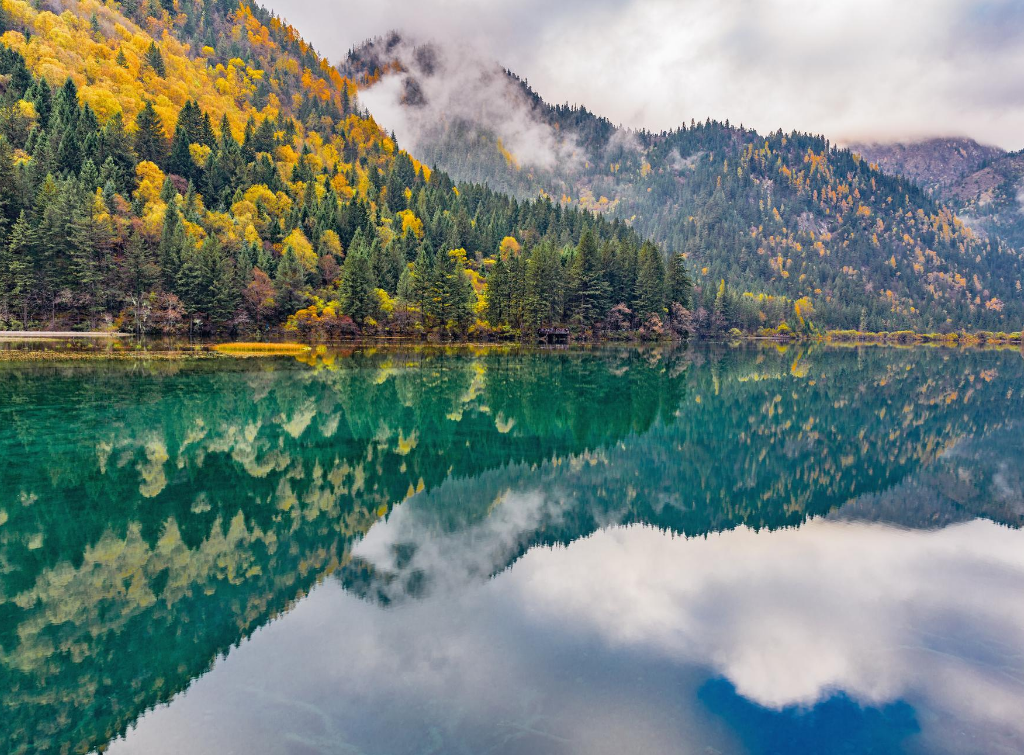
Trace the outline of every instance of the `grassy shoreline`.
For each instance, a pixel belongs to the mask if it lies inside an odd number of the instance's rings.
[[[176,362],[249,359],[271,357],[292,357],[300,360],[329,353],[369,348],[532,348],[524,344],[477,342],[438,344],[404,340],[363,340],[313,344],[261,342],[236,342],[178,345],[155,344],[151,348],[135,344],[129,346],[104,339],[94,345],[83,347],[83,341],[78,339],[57,343],[64,338],[26,338],[13,341],[20,344],[32,344],[26,348],[0,348],[0,363],[37,362],[78,362],[93,361],[143,362],[148,361]],[[819,336],[782,338],[750,335],[734,336],[692,343],[739,345],[743,343],[771,344],[780,346],[818,343],[838,347],[877,346],[895,348],[935,347],[953,349],[1024,349],[1020,334],[920,334],[907,331],[892,333],[864,333],[852,331],[830,331]],[[579,343],[566,346],[535,348],[555,350],[601,346],[628,346],[625,341]],[[49,348],[36,348],[41,341],[49,341]],[[639,345],[654,347],[667,344],[648,342]]]

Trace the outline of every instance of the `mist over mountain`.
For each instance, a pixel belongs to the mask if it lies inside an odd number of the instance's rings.
[[[656,133],[624,129],[578,105],[550,105],[525,82],[495,61],[434,42],[418,42],[393,33],[354,48],[340,68],[363,86],[362,99],[378,119],[421,158],[462,180],[479,181],[522,198],[548,196],[563,206],[587,208],[628,223],[640,233],[690,260],[704,306],[710,308],[722,280],[737,293],[738,310],[750,300],[808,301],[819,319],[837,327],[940,329],[969,321],[990,326],[1024,316],[1021,286],[1024,263],[1019,247],[976,229],[945,205],[942,193],[1000,154],[999,149],[954,142],[931,160],[921,155],[914,170],[895,152],[879,167],[821,136],[796,132],[762,134],[725,121],[690,122],[675,130]],[[751,311],[744,327],[754,326],[759,313]]]

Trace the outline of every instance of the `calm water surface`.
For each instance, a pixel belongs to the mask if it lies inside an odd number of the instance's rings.
[[[12,753],[216,754],[423,753],[1021,753],[1024,748],[1024,365],[1019,351],[769,348],[532,353],[492,351],[358,351],[345,355],[188,364],[0,365],[0,751]]]

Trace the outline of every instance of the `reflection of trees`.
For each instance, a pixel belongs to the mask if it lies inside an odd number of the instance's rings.
[[[222,653],[291,604],[327,574],[343,567],[349,583],[368,590],[376,577],[367,564],[350,564],[353,541],[400,501],[428,512],[424,520],[441,532],[456,532],[486,519],[494,502],[511,490],[541,489],[559,500],[558,515],[519,538],[519,551],[541,542],[568,542],[610,522],[641,521],[692,535],[738,525],[773,527],[794,524],[862,493],[885,489],[916,470],[965,433],[983,436],[1019,409],[1019,394],[998,354],[947,355],[931,352],[780,352],[772,349],[713,352],[608,351],[521,355],[513,352],[359,351],[342,359],[317,355],[314,368],[286,361],[161,366],[134,374],[99,366],[4,369],[0,383],[0,453],[6,464],[0,484],[0,688],[11,751],[88,750],[114,737],[147,708],[175,694]]]
[[[571,542],[609,524],[644,523],[692,537],[744,525],[755,529],[794,526],[813,515],[823,515],[850,501],[886,491],[905,480],[919,486],[924,479],[960,505],[960,517],[982,515],[1019,526],[1021,522],[1020,495],[1007,497],[1020,475],[1006,463],[1016,457],[1005,437],[998,445],[1002,453],[968,474],[978,455],[966,452],[959,467],[950,468],[958,453],[941,454],[949,448],[975,448],[979,441],[958,442],[967,435],[985,439],[997,432],[1019,438],[1004,422],[1021,408],[1017,378],[999,378],[999,355],[962,355],[951,363],[947,355],[919,352],[789,353],[729,354],[717,361],[689,369],[678,393],[685,396],[671,421],[651,423],[650,429],[608,446],[534,465],[517,464],[447,483],[404,504],[415,512],[414,524],[397,533],[393,548],[403,556],[390,564],[349,563],[342,578],[351,589],[387,602],[429,589],[430,565],[415,560],[416,549],[457,532],[469,532],[493,515],[496,504],[511,493],[540,495],[555,500],[503,551],[497,547],[491,572],[502,570],[533,545]],[[902,517],[902,524],[931,526],[934,511],[926,507]],[[475,548],[485,548],[479,532],[472,534]]]

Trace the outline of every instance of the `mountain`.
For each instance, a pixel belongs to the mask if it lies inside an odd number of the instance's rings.
[[[1005,151],[1000,148],[981,144],[970,138],[937,138],[909,143],[858,143],[849,145],[850,150],[861,155],[886,173],[901,175],[916,183],[933,197],[942,198],[952,195],[962,182],[988,164],[1006,155]]]
[[[1016,330],[1023,318],[1021,253],[992,237],[983,237],[909,181],[886,175],[819,136],[756,132],[710,121],[659,134],[627,131],[578,106],[550,106],[510,72],[392,36],[355,51],[340,71],[321,57],[290,26],[264,9],[234,0],[0,1],[0,328],[107,328],[169,334],[262,334],[284,327],[310,339],[389,334],[444,339],[486,338],[529,339],[566,330],[578,338],[720,335],[729,330],[815,333],[824,328]]]
[[[359,104],[357,86],[316,53],[294,29],[264,9],[234,0],[130,0],[102,3],[95,0],[1,0],[0,22],[0,328],[113,328],[158,333],[261,333],[284,324],[312,337],[388,332],[453,339],[492,331],[484,312],[512,336],[549,324],[573,322],[582,332],[609,309],[594,300],[621,285],[637,318],[618,318],[627,329],[687,298],[682,264],[667,267],[659,252],[622,223],[545,200],[522,202],[479,185],[457,184],[404,152]],[[486,295],[490,269],[500,251],[510,261],[504,297]],[[616,264],[596,268],[598,250]]]
[[[979,144],[972,139],[938,139],[908,144],[870,144],[852,145],[851,150],[856,151],[888,173],[900,174],[916,182],[934,198],[948,206],[980,235],[996,238],[1017,250],[1024,249],[1024,151],[1012,152]]]
[[[819,135],[776,132],[765,135],[724,122],[694,122],[670,132],[629,131],[578,106],[548,104],[513,73],[433,44],[421,44],[393,34],[355,48],[340,69],[366,87],[362,101],[420,157],[462,179],[479,181],[521,197],[552,196],[563,206],[588,208],[624,221],[672,252],[684,253],[694,269],[700,295],[695,307],[713,309],[723,278],[732,297],[727,314],[741,328],[797,320],[812,310],[817,321],[833,327],[940,329],[971,326],[1013,330],[1024,315],[1024,258],[1019,250],[977,232],[912,181],[887,173]],[[986,150],[978,147],[979,155],[965,150],[965,169],[977,167]]]

